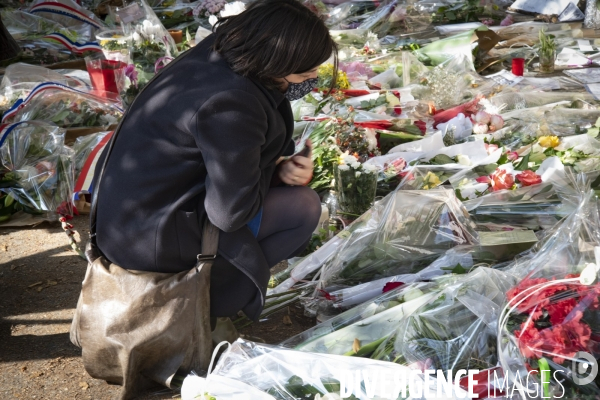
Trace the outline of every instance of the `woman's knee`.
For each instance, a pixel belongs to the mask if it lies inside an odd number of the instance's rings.
[[[304,213],[304,220],[307,226],[313,231],[318,224],[322,211],[321,203],[320,199],[318,195],[313,189],[306,187],[301,187],[301,193],[298,193],[302,206],[302,209]]]

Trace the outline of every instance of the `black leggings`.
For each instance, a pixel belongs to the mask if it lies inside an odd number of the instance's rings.
[[[283,260],[293,257],[301,253],[306,247],[318,223],[321,213],[321,205],[319,197],[312,189],[305,187],[278,187],[270,189],[264,201],[262,218],[257,238],[270,268]],[[246,275],[220,256],[215,261],[211,270],[211,293],[219,293],[230,292],[235,301],[231,301],[226,304],[211,301],[211,317],[218,317],[232,316],[249,303],[256,294],[256,287]]]

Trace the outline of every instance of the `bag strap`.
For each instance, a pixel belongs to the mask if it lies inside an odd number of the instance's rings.
[[[90,239],[91,245],[97,248],[96,237],[97,207],[99,190],[110,155],[111,155],[121,127],[127,115],[126,112],[121,121],[120,121],[104,151],[106,154],[102,163],[94,184],[94,189],[92,195],[92,201],[90,213]],[[202,244],[202,254],[198,256],[198,260],[209,258],[214,259],[217,253],[219,230],[210,221],[207,216],[203,229]],[[129,107],[131,109],[144,90],[162,73],[170,68],[190,53],[189,51],[181,55],[167,65],[151,78],[138,94]]]

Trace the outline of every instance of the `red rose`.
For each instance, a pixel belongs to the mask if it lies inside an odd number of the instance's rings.
[[[386,293],[403,285],[405,284],[402,282],[390,282],[386,283],[383,289],[382,293]]]
[[[516,175],[516,177],[520,183],[524,186],[530,186],[542,183],[542,179],[541,176],[530,170],[526,170],[521,173]]]

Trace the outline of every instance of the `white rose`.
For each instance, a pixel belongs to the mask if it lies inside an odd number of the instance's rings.
[[[355,177],[358,178],[360,177],[361,173],[360,171],[356,171],[355,173]]]
[[[472,164],[468,156],[464,155],[457,155],[456,159],[457,159],[458,164],[468,166],[472,165]]]

